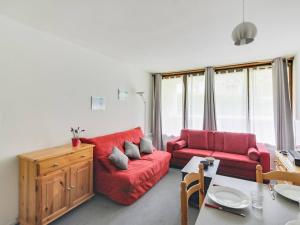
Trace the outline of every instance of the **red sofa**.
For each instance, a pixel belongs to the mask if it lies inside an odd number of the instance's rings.
[[[256,143],[256,138],[254,134],[207,131],[203,131],[184,129],[181,132],[180,137],[172,140],[167,143],[167,151],[172,154],[171,165],[178,167],[183,167],[194,156],[206,157],[210,156],[219,159],[220,163],[218,171],[218,174],[252,180],[256,180],[256,165],[261,164],[263,168],[263,172],[267,172],[270,171],[270,154],[263,144]],[[250,151],[255,151],[255,156],[254,160],[249,158]]]
[[[118,203],[128,205],[133,203],[153,186],[168,172],[171,155],[169,152],[155,150],[152,154],[145,154],[141,156],[141,159],[137,160],[129,160],[128,166],[128,170],[119,170],[109,161],[108,157],[112,151],[114,145],[124,152],[124,144],[125,140],[138,144],[143,136],[142,130],[139,127],[131,130],[93,138],[83,138],[80,140],[84,143],[95,144],[94,153],[94,188],[96,192],[102,193]]]

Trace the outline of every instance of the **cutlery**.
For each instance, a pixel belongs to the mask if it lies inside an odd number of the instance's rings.
[[[269,194],[270,193],[273,200],[275,200],[275,195],[273,187],[273,185],[269,183],[268,186],[269,190]]]
[[[220,206],[215,205],[211,204],[205,203],[205,206],[216,209],[227,212],[237,215],[244,217],[247,216],[243,213],[241,213],[229,210]]]

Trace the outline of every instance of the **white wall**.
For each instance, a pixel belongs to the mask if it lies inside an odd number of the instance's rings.
[[[295,95],[294,103],[295,105],[295,110],[294,112],[296,121],[295,122],[295,136],[296,136],[295,140],[297,145],[300,145],[300,50],[299,50],[295,57],[294,62],[294,77],[295,83],[294,81]]]
[[[151,85],[150,75],[139,70],[131,65],[126,65],[89,50],[26,26],[2,16],[0,16],[0,110],[0,225],[7,225],[15,222],[18,214],[18,166],[17,155],[21,153],[47,147],[59,145],[69,142],[71,137],[69,130],[71,126],[79,125],[87,130],[86,136],[94,136],[131,128],[138,126],[143,126],[143,104],[140,98],[135,94],[135,90],[144,90],[149,97]],[[92,95],[105,97],[107,102],[105,111],[90,111],[90,99]],[[125,101],[117,101],[117,91],[118,87],[130,91],[129,98]]]
[[[294,102],[296,107],[295,116],[296,114],[296,119],[300,120],[300,50],[299,50],[295,57],[294,62],[294,70],[295,88],[295,98]]]

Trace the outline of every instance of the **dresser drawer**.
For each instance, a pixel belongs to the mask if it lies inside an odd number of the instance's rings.
[[[56,157],[58,158],[53,158],[48,160],[42,161],[38,163],[38,173],[41,174],[45,174],[56,170],[66,166],[69,164],[67,157]]]
[[[69,155],[68,158],[70,163],[73,163],[74,162],[83,160],[92,158],[93,154],[92,147],[91,149],[89,148],[90,149],[86,149],[79,152],[75,152],[75,153]]]

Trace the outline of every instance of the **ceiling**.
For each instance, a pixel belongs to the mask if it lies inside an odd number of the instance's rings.
[[[256,40],[251,45],[235,47],[231,39],[231,33],[235,25],[241,22],[242,12],[242,0],[25,0],[0,0],[0,12],[21,22],[40,30],[48,32],[96,51],[100,53],[138,66],[149,72],[162,72],[216,65],[221,65],[267,59],[275,57],[295,54],[300,48],[300,0],[246,0],[245,19],[257,24],[258,34]]]

